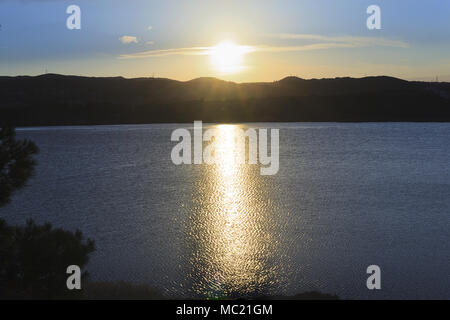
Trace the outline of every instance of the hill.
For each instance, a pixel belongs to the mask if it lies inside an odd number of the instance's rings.
[[[200,120],[207,122],[349,121],[450,121],[450,83],[412,82],[386,76],[358,78],[315,79],[307,80],[295,77],[287,77],[279,81],[267,83],[235,83],[212,78],[200,78],[184,82],[159,78],[143,78],[127,79],[120,77],[87,77],[47,74],[39,76],[0,77],[0,123],[18,126],[45,125],[117,124],[134,123],[185,122]]]

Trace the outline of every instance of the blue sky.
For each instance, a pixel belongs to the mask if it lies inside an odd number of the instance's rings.
[[[384,1],[380,0],[304,0],[284,0],[209,1],[199,0],[183,1],[166,0],[162,1],[140,0],[121,1],[117,0],[84,0],[74,1],[52,0],[0,0],[0,75],[34,75],[46,72],[95,76],[123,76],[128,77],[155,76],[186,80],[203,76],[212,76],[235,81],[272,81],[291,74],[305,78],[376,75],[384,74],[409,79],[429,80],[437,76],[442,80],[450,81],[450,1],[434,0],[421,1],[413,0]],[[254,49],[244,55],[240,72],[219,73],[206,52],[224,40]],[[366,7],[376,3],[381,9],[382,30],[369,30],[366,26]],[[81,30],[68,30],[66,26],[66,9],[71,3],[81,7]],[[198,53],[195,48],[203,48]]]

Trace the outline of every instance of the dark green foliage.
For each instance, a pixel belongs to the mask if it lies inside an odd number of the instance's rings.
[[[38,153],[39,151],[38,147],[32,142],[28,140],[16,141],[15,138],[15,132],[13,128],[6,127],[0,129],[0,207],[9,202],[11,194],[16,190],[24,186],[29,177],[33,174],[33,170],[35,165],[35,161],[32,156]]]
[[[79,290],[67,290],[66,282],[68,275],[66,271],[68,266],[77,265],[82,269],[87,264],[90,253],[94,251],[94,242],[90,240],[84,240],[81,231],[72,232],[59,229],[53,229],[50,224],[40,225],[35,224],[32,220],[28,220],[25,226],[21,227],[9,226],[4,220],[0,218],[0,299],[32,299],[77,298],[82,294]],[[38,147],[32,142],[28,140],[16,141],[14,128],[1,128],[0,133],[0,207],[8,203],[13,192],[24,186],[32,174],[36,163],[32,156],[39,152]],[[82,274],[82,278],[88,276],[86,272]]]
[[[35,224],[32,220],[28,220],[24,227],[16,227],[8,226],[4,220],[0,219],[0,299],[58,299],[79,298],[82,293],[78,290],[68,290],[66,284],[67,277],[66,270],[69,265],[77,265],[82,269],[88,262],[89,254],[95,250],[93,240],[84,240],[81,231],[71,232],[60,229],[54,229],[50,224],[40,225]],[[82,273],[82,279],[86,278],[87,272]]]

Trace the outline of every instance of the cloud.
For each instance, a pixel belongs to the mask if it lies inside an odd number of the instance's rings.
[[[255,46],[253,51],[260,52],[289,52],[319,50],[337,48],[348,48],[357,47],[353,44],[345,43],[317,43],[315,44],[302,45],[292,46]]]
[[[345,36],[327,36],[312,34],[288,34],[285,33],[281,34],[267,34],[268,37],[276,38],[286,40],[309,40],[316,41],[324,43],[340,43],[349,45],[349,47],[356,47],[379,46],[397,47],[404,48],[408,48],[409,44],[405,42],[397,40],[393,40],[379,37],[367,37]]]
[[[280,46],[267,45],[245,46],[248,48],[247,53],[252,52],[296,52],[316,50],[323,50],[337,48],[353,48],[378,46],[404,48],[410,47],[406,42],[377,37],[368,37],[340,36],[334,37],[310,34],[268,34],[267,37],[275,38],[285,40],[296,40],[314,42],[304,44]],[[159,57],[173,55],[208,55],[214,47],[208,46],[206,47],[176,48],[169,49],[153,50],[130,54],[121,55],[120,58],[127,59]]]
[[[163,56],[176,55],[208,55],[212,47],[192,47],[190,48],[176,48],[172,49],[154,50],[130,54],[124,54],[119,57],[125,59],[142,58],[159,57]]]
[[[155,44],[154,43],[154,41],[147,41],[146,44],[151,45]]]
[[[149,27],[146,29],[151,30],[154,28],[152,26],[147,26]]]
[[[138,43],[137,37],[133,36],[125,36],[127,35],[120,37],[119,40],[124,44],[134,43]]]

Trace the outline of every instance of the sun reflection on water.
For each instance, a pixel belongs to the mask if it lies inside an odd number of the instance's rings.
[[[266,293],[268,288],[276,282],[278,266],[274,261],[276,252],[277,240],[273,234],[272,219],[267,208],[267,200],[264,194],[264,188],[257,166],[246,165],[238,162],[239,152],[244,152],[236,144],[238,125],[220,125],[216,127],[215,146],[216,165],[202,167],[203,174],[196,188],[195,204],[189,227],[189,243],[192,251],[190,265],[192,270],[190,275],[195,294],[205,297],[244,296],[258,294],[262,292]]]

